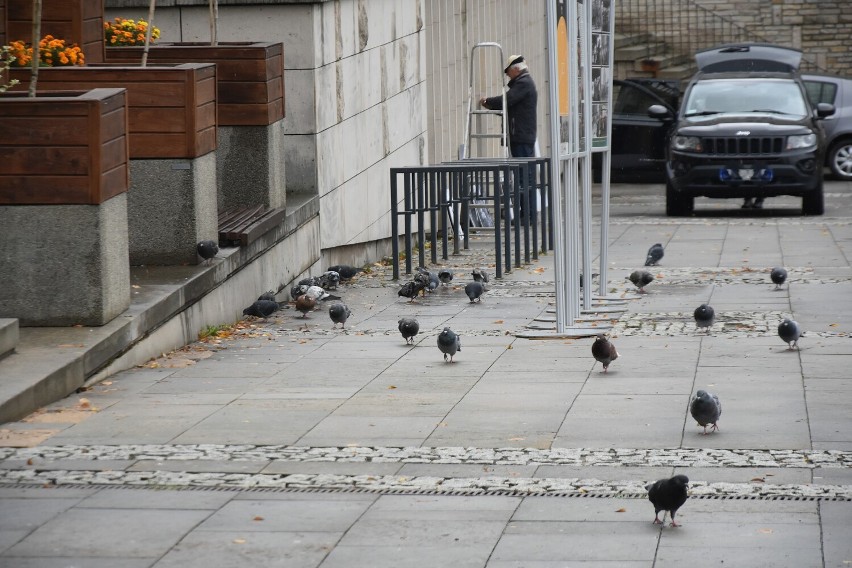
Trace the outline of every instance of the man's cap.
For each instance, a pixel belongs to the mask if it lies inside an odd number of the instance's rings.
[[[513,65],[524,61],[524,55],[511,55],[507,60],[504,68],[504,72],[507,72],[509,68]]]

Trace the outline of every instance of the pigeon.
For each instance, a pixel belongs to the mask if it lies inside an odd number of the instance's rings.
[[[320,284],[319,277],[309,277],[300,280],[297,285],[301,286],[303,285],[308,287],[313,286],[319,286]]]
[[[406,342],[406,344],[414,345],[414,337],[419,333],[419,322],[413,318],[400,318],[398,321],[398,328]]]
[[[658,265],[659,261],[663,258],[664,254],[664,250],[661,243],[656,243],[649,248],[644,265],[647,266],[653,266]]]
[[[465,292],[469,299],[472,304],[475,301],[481,301],[481,296],[485,291],[485,287],[482,282],[473,281],[475,282],[469,282],[465,287]]]
[[[771,270],[770,277],[772,282],[776,284],[775,290],[780,289],[785,282],[787,277],[787,271],[782,267],[776,267]]]
[[[709,328],[714,324],[715,318],[715,312],[713,308],[706,304],[701,304],[694,312],[694,317],[697,329],[706,328],[709,334]]]
[[[780,338],[788,344],[788,350],[798,349],[798,340],[802,334],[799,324],[796,321],[786,318],[778,325],[778,334]]]
[[[317,278],[316,286],[317,285],[327,290],[336,290],[340,282],[341,278],[338,272],[334,271],[327,271],[322,275]]]
[[[316,298],[308,294],[302,294],[297,298],[295,303],[296,309],[302,313],[302,318],[307,318],[308,313],[314,309],[317,302]]]
[[[478,268],[474,268],[472,272],[473,281],[487,283],[488,281],[488,276],[486,272]]]
[[[291,288],[290,293],[293,300],[296,300],[300,296],[306,293],[309,286],[308,284],[297,284]]]
[[[305,292],[306,295],[310,295],[312,297],[317,301],[336,300],[342,299],[338,296],[332,295],[325,291],[322,287],[318,286],[309,286]]]
[[[448,285],[452,281],[454,276],[452,271],[448,269],[443,269],[438,272],[438,277],[441,283]]]
[[[341,303],[337,303],[329,306],[329,315],[335,326],[339,323],[341,324],[341,328],[345,328],[345,324],[348,318],[351,314],[350,308],[345,304]]]
[[[675,513],[686,501],[688,497],[687,492],[689,480],[685,475],[676,475],[669,479],[662,479],[647,485],[645,487],[648,492],[648,496],[655,509],[655,515],[654,524],[665,524],[666,512],[670,513],[671,519],[671,526],[676,527],[680,526],[675,521]],[[657,516],[660,510],[664,511],[664,516],[661,522]]]
[[[259,299],[243,310],[243,315],[261,318],[267,318],[279,309],[279,303],[273,300],[265,300]]]
[[[210,264],[212,260],[217,254],[219,250],[218,244],[212,240],[202,240],[197,245],[197,254],[208,264]]]
[[[650,273],[646,271],[642,270],[636,270],[631,273],[627,278],[638,288],[639,293],[645,293],[644,287],[651,283],[654,279],[654,276]]]
[[[424,288],[424,284],[417,280],[405,283],[398,292],[398,296],[403,297],[409,298],[409,302],[413,302],[413,301],[417,296]]]
[[[347,265],[335,265],[327,268],[327,272],[330,271],[337,272],[341,280],[347,281],[352,279],[357,273],[363,272],[363,268],[358,268]]]
[[[275,294],[276,293],[271,290],[268,291],[263,293],[257,298],[257,301],[276,301],[275,298]]]
[[[445,327],[437,339],[437,346],[444,355],[444,360],[453,363],[453,357],[456,353],[456,352],[461,350],[460,337],[453,332],[449,327]]]
[[[437,275],[422,267],[417,267],[418,274],[414,276],[415,281],[423,282],[424,288],[424,294],[425,296],[425,291],[432,292],[440,286],[440,281]]]
[[[703,390],[698,390],[692,399],[690,405],[690,413],[700,426],[704,428],[703,434],[707,435],[707,425],[711,425],[711,432],[719,429],[717,423],[721,414],[721,404],[717,395],[708,392]]]
[[[582,289],[584,286],[583,282],[584,278],[583,277],[583,273],[579,274],[579,287]],[[597,273],[593,273],[592,276],[592,280],[600,275]]]
[[[595,359],[603,365],[603,372],[606,373],[611,362],[617,359],[619,355],[613,343],[606,339],[605,335],[601,334],[597,336],[595,341],[592,346],[592,353]]]

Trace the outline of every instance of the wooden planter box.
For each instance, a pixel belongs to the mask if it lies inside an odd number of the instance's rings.
[[[103,24],[104,4],[103,0],[42,0],[42,14],[41,31],[42,37],[48,34],[63,40],[68,44],[76,43],[81,47],[88,63],[102,63],[104,59],[104,33]],[[20,40],[31,42],[33,0],[0,0],[0,17],[5,23],[5,31],[0,23],[0,45],[5,45],[12,41]],[[2,4],[5,4],[5,18],[4,13]]]
[[[243,126],[250,125],[263,126],[275,123],[284,117],[283,43],[247,42],[227,42],[214,46],[204,43],[174,43],[153,45],[149,47],[148,63],[167,63],[206,62],[215,63],[217,67],[218,126]],[[143,52],[143,47],[108,47],[106,49],[106,62],[111,63],[140,64]]]
[[[142,68],[106,65],[74,67],[44,67],[39,70],[38,87],[39,91],[77,90],[114,87],[127,89],[129,125],[130,158],[195,158],[216,150],[216,66],[208,63],[186,63],[178,65],[159,65]],[[13,69],[10,77],[20,80],[14,90],[27,90],[31,72],[27,69]]]
[[[40,93],[33,99],[22,93],[5,93],[0,99],[0,205],[89,204],[99,204],[127,190],[129,185],[127,121],[127,90],[115,88],[98,88],[86,92]]]

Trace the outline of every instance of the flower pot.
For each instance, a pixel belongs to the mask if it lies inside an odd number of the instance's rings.
[[[212,46],[207,43],[163,43],[149,46],[148,64],[199,62],[215,63],[217,67],[218,126],[263,126],[275,123],[284,117],[283,45],[279,43],[253,42],[227,42]],[[109,47],[105,48],[107,63],[140,64],[144,47]]]
[[[42,13],[41,32],[42,36],[49,35],[63,39],[70,44],[75,43],[81,47],[88,63],[102,63],[104,59],[104,47],[103,24],[104,5],[103,0],[42,0]],[[5,38],[0,25],[0,44],[6,44],[12,41],[21,40],[31,43],[33,0],[5,0],[6,8],[6,21]],[[0,17],[3,17],[2,2],[0,0]]]
[[[32,99],[24,93],[6,93],[0,96],[0,177],[0,205],[95,204],[99,204],[129,189],[126,90],[117,88],[98,88],[88,91],[58,92],[40,92]]]

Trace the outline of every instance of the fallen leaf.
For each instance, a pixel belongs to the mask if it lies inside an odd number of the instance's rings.
[[[623,513],[627,511],[625,508],[620,508],[615,511],[615,512],[619,513]]]
[[[391,385],[386,388],[390,389],[396,389],[397,387],[393,385]]]
[[[79,400],[79,404],[80,408],[88,408],[92,405],[91,404],[89,400],[90,399],[82,398]]]
[[[253,521],[261,521],[265,520],[264,517],[260,516],[255,516],[253,519]]]
[[[82,348],[86,346],[83,344],[61,344],[57,347],[64,348]]]
[[[759,533],[764,534],[771,534],[774,532],[773,529],[766,528],[762,528],[758,530]]]
[[[761,482],[761,483],[765,482],[765,479],[758,477],[754,477],[756,478],[753,478],[749,481],[756,482]]]
[[[504,322],[504,320],[496,320],[492,323],[499,324],[505,323]]]
[[[26,465],[33,465],[34,461],[33,462],[33,458],[29,458],[26,463],[28,464]]]
[[[829,327],[836,327],[840,324],[836,323],[831,323],[833,324],[829,324]]]
[[[509,349],[513,349],[513,345],[512,344],[508,344],[510,345],[507,345],[506,349],[508,350]]]
[[[233,540],[233,543],[238,544],[245,544],[247,540],[238,538]]]

